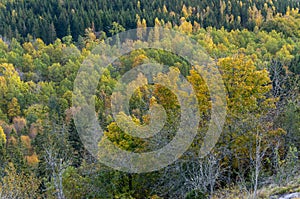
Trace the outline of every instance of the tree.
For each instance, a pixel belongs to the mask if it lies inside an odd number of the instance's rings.
[[[6,159],[5,155],[6,157],[6,152],[5,147],[6,149],[6,145],[7,139],[6,141],[6,136],[2,127],[0,125],[0,171],[1,175],[3,171],[2,172],[2,168],[6,167],[4,166],[5,164]]]
[[[72,148],[73,155],[72,156],[72,166],[77,167],[79,167],[84,159],[85,149],[81,141],[80,137],[78,133],[73,119],[71,119],[71,121],[69,125],[68,134],[68,141],[70,144],[70,145]]]
[[[233,172],[240,167],[246,168],[244,167],[251,162],[244,157],[253,157],[256,141],[256,135],[257,129],[259,129],[261,125],[261,118],[264,118],[269,111],[273,108],[275,108],[275,99],[270,95],[271,87],[272,89],[271,82],[267,70],[257,70],[252,61],[245,59],[247,57],[241,55],[234,57],[228,57],[219,60],[218,64],[220,68],[228,94],[227,99],[227,119],[224,131],[224,136],[221,137],[220,143],[227,148],[224,152],[226,152],[226,163],[230,168],[231,172]],[[271,133],[270,129],[268,129],[262,133],[265,139],[269,139],[268,132]],[[269,127],[272,127],[272,122]],[[232,175],[232,173],[227,175]]]
[[[8,105],[8,115],[11,121],[12,121],[13,118],[19,116],[21,112],[20,110],[20,106],[18,102],[17,98],[14,97]]]
[[[39,183],[40,185],[40,180],[36,178],[33,174],[29,174],[29,175],[22,172],[19,173],[12,163],[9,163],[6,169],[6,175],[4,176],[0,185],[0,197],[3,198],[11,199],[24,198],[24,199],[37,198],[39,197],[38,191]]]
[[[123,26],[116,22],[113,22],[112,25],[111,29],[108,31],[113,35],[118,34],[120,32],[124,32],[125,30],[125,28]]]
[[[181,25],[179,26],[179,30],[180,30],[185,33],[188,34],[192,33],[193,27],[191,23],[186,21],[185,18],[182,18],[181,21]]]
[[[46,148],[45,150],[45,154],[46,153],[44,157],[48,165],[48,169],[50,170],[52,174],[51,177],[53,181],[54,188],[53,193],[54,191],[54,195],[56,195],[58,199],[64,199],[65,197],[63,190],[63,174],[69,165],[69,164],[65,162],[66,161],[61,158],[59,158],[59,155],[54,150],[50,148]]]
[[[34,147],[35,146],[37,153],[39,157],[38,173],[40,178],[43,179],[42,185],[44,189],[45,194],[54,195],[56,198],[63,199],[65,198],[63,187],[63,174],[67,168],[71,165],[71,158],[70,147],[67,141],[67,135],[65,127],[55,124],[51,125],[44,125],[43,133],[39,134],[35,139]]]
[[[145,36],[146,32],[146,28],[147,26],[145,18],[144,20],[143,18],[141,22],[141,19],[138,15],[136,16],[137,20],[137,35],[138,39],[142,40],[146,35]]]
[[[189,161],[185,164],[184,165],[182,169],[182,175],[184,179],[184,188],[188,193],[194,191],[198,191],[204,194],[210,194],[210,196],[212,196],[214,192],[215,186],[219,177],[221,176],[221,173],[223,169],[219,159],[213,154],[209,154],[208,156],[202,159],[203,158],[197,158],[191,161]]]
[[[3,147],[5,146],[6,142],[6,135],[5,135],[2,127],[0,125],[0,146]]]
[[[26,122],[25,118],[18,117],[14,117],[16,118],[13,118],[13,124],[14,128],[18,134],[21,134],[22,130],[26,127]]]

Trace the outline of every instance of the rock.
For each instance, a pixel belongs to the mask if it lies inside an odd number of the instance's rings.
[[[300,198],[300,192],[296,192],[298,193],[293,193],[285,195],[280,197],[279,199],[293,199]]]

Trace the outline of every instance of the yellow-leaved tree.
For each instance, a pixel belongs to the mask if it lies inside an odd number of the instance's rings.
[[[6,136],[2,127],[0,125],[0,147],[3,147],[6,143]]]
[[[252,60],[243,55],[236,55],[238,56],[224,58],[219,60],[218,65],[223,77],[227,93],[227,118],[223,132],[219,142],[221,147],[224,147],[224,151],[227,151],[225,155],[225,163],[232,168],[232,173],[235,169],[242,168],[250,168],[246,165],[253,164],[257,164],[257,158],[261,160],[262,154],[266,155],[266,152],[270,145],[278,139],[285,132],[281,129],[275,129],[271,116],[271,112],[275,107],[276,99],[272,97],[271,92],[272,86],[268,71],[266,69],[258,70],[255,66]]]

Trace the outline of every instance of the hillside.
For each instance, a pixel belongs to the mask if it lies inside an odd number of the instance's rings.
[[[51,198],[66,199],[98,198],[137,199],[183,198],[187,199],[220,198],[279,198],[299,193],[300,147],[300,25],[299,2],[290,0],[250,1],[219,0],[207,1],[194,0],[186,1],[108,1],[104,0],[70,1],[0,0],[0,119],[0,198],[11,199]],[[129,30],[138,27],[137,31]]]

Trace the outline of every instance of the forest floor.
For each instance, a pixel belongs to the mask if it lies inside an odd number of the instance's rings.
[[[291,180],[287,183],[283,185],[277,185],[271,184],[259,190],[258,195],[259,198],[281,199],[296,199],[296,198],[300,199],[300,176],[298,175],[296,176],[294,176],[292,180]]]
[[[283,183],[280,185],[274,183],[268,183],[257,191],[257,198],[262,199],[300,199],[300,175],[296,175],[290,179],[287,183]],[[253,198],[253,193],[252,193],[245,189],[241,189],[241,187],[232,187],[224,189],[223,189],[217,192],[212,198],[213,199],[246,199]]]

